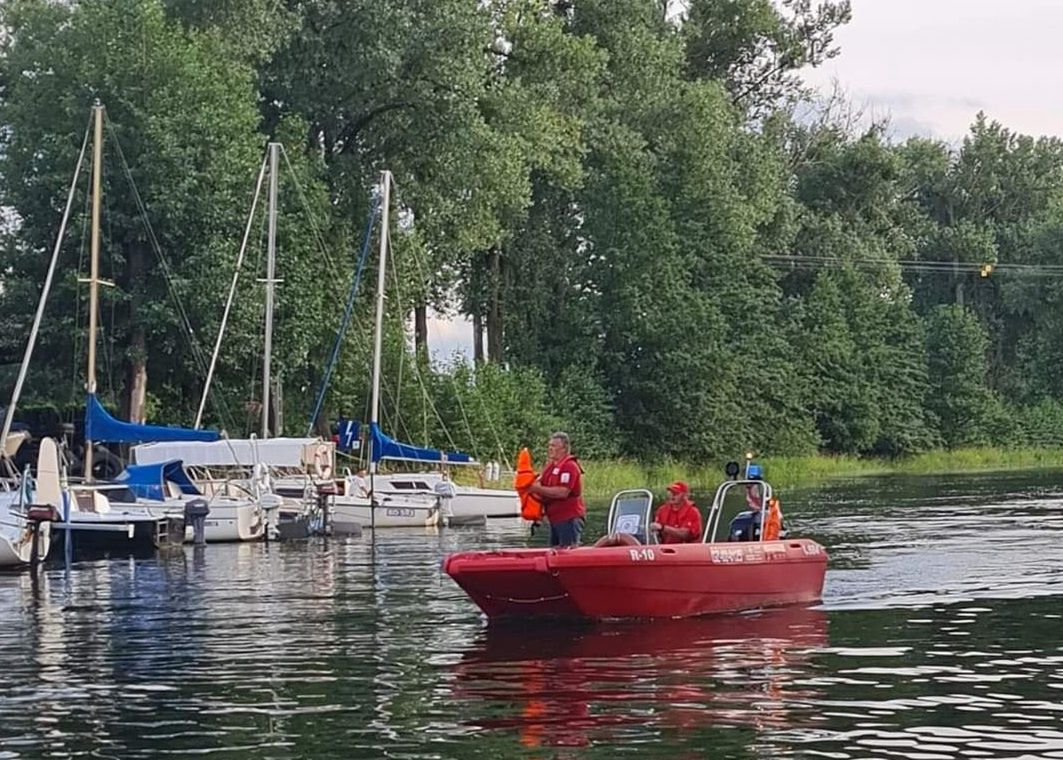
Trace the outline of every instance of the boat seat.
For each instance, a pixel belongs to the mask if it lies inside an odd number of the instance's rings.
[[[727,538],[727,542],[735,542],[758,541],[760,537],[760,513],[749,510],[745,510],[739,513],[730,521]]]

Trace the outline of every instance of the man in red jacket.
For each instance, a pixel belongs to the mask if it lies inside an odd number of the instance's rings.
[[[547,450],[547,461],[538,479],[530,488],[530,492],[541,499],[550,527],[550,546],[578,546],[583,525],[585,508],[581,495],[581,468],[576,458],[572,456],[569,436],[562,432],[556,432],[549,439]]]
[[[650,526],[650,530],[657,533],[660,544],[697,542],[701,540],[702,525],[700,511],[689,499],[689,487],[685,482],[677,481],[669,485],[667,501],[659,507]]]

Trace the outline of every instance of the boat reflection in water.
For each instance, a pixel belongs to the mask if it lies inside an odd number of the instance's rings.
[[[488,626],[457,667],[456,696],[463,700],[487,702],[469,725],[480,729],[516,731],[523,746],[581,746],[607,739],[650,740],[666,731],[742,726],[755,730],[794,728],[803,720],[792,707],[815,696],[813,690],[798,683],[808,678],[814,653],[828,645],[827,615],[821,610],[802,606],[711,617],[576,626]]]

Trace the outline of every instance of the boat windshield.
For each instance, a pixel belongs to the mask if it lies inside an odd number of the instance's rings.
[[[705,541],[711,543],[732,541],[729,531],[732,522],[739,514],[752,511],[755,517],[764,514],[764,507],[772,492],[769,484],[760,480],[736,480],[725,482],[718,487],[706,524]],[[759,518],[756,535],[759,535]]]
[[[642,543],[648,543],[650,515],[653,506],[652,493],[646,490],[622,491],[615,495],[610,509],[607,528],[607,534],[616,534],[620,533],[632,535]]]

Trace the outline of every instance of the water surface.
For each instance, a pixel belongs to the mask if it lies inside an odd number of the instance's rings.
[[[508,526],[440,532],[382,531],[374,544],[366,537],[284,544],[185,547],[148,559],[114,559],[48,567],[42,574],[0,574],[0,758],[76,757],[379,757],[412,758],[592,757],[1063,758],[1063,650],[1059,645],[1063,592],[1063,477],[1059,472],[1021,475],[865,479],[783,496],[788,525],[821,541],[832,553],[823,605],[682,621],[575,626],[488,626],[457,587],[438,568],[447,551],[524,544],[523,532]]]

